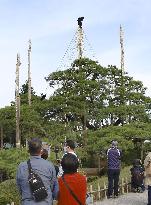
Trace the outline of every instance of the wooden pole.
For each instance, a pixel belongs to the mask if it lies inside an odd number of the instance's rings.
[[[20,122],[20,102],[19,87],[19,68],[21,64],[20,59],[19,53],[18,55],[17,53],[17,57],[16,70],[16,79],[15,84],[16,82],[15,98],[16,102],[15,100],[16,110],[16,147],[19,148],[20,148],[20,130],[19,126]]]
[[[31,47],[31,40],[29,40],[28,56],[28,103],[30,107],[31,105],[31,74],[30,61]]]
[[[124,39],[123,41],[124,35],[124,34],[121,24],[120,26],[120,38],[121,52],[121,89],[122,87],[121,96],[121,104],[124,104],[124,97],[125,93],[124,78],[124,45],[123,43]],[[122,121],[122,127],[124,123],[123,122],[124,122],[124,118],[125,117],[121,116]]]
[[[0,141],[1,149],[3,149],[3,126],[1,126],[1,140]]]
[[[144,157],[144,140],[141,140],[141,160],[143,163]]]
[[[85,17],[79,17],[77,21],[78,21],[78,28],[77,43],[78,55],[78,59],[81,59],[83,54],[83,35],[82,22],[84,18]]]
[[[120,27],[120,38],[121,52],[121,64],[122,76],[124,73],[124,45],[123,43],[124,39],[123,41],[124,35],[124,34],[121,24]]]
[[[79,17],[77,21],[78,21],[78,25],[77,38],[77,45],[78,55],[78,59],[81,59],[83,54],[83,42],[84,44],[83,39],[83,34],[82,23],[84,19],[84,17]],[[87,119],[86,112],[86,108],[85,103],[84,101],[83,116],[83,131],[84,145],[88,144],[87,143],[87,135],[86,120]],[[82,66],[79,66],[79,70],[80,68]],[[83,89],[84,91],[84,88]]]
[[[86,147],[87,143],[87,133],[86,120],[87,120],[86,111],[85,104],[84,106],[84,111],[83,118],[84,116],[83,122],[84,120],[83,125],[83,130],[84,144]]]

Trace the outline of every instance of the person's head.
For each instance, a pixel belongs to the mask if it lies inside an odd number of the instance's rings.
[[[75,144],[73,140],[67,140],[66,143],[66,150],[67,152],[74,151],[75,147]]]
[[[114,140],[111,142],[111,146],[114,148],[118,146],[118,142]]]
[[[141,165],[141,160],[139,159],[134,159],[133,162],[133,166],[137,166]]]
[[[61,165],[65,175],[67,173],[71,174],[77,172],[77,170],[79,166],[79,162],[76,156],[70,153],[68,153],[64,155],[61,162]]]
[[[42,158],[46,160],[48,157],[48,151],[46,149],[42,149],[41,154],[41,158]]]
[[[42,141],[38,138],[32,138],[32,139],[28,141],[28,146],[30,155],[34,156],[41,155],[42,143]]]

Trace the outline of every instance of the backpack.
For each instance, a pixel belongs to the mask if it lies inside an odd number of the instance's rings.
[[[48,195],[47,191],[41,178],[38,174],[33,171],[31,166],[30,159],[27,161],[28,167],[29,172],[28,181],[32,195],[34,199],[34,201],[38,202],[44,200]]]

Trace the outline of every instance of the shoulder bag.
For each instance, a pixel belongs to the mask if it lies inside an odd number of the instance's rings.
[[[30,159],[27,161],[28,167],[29,172],[28,181],[31,191],[33,197],[36,202],[43,201],[48,195],[47,191],[41,178],[38,174],[33,171],[31,166]]]

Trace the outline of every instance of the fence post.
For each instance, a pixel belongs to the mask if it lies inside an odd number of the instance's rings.
[[[124,179],[122,178],[121,185],[121,189],[123,195],[124,193]]]
[[[126,193],[128,193],[129,189],[128,185],[128,181],[127,176],[125,182],[126,180]]]
[[[11,202],[11,205],[15,205],[15,203],[13,202]]]
[[[94,203],[94,202],[93,189],[91,184],[90,186],[90,194],[92,198],[92,203]]]
[[[101,196],[100,189],[101,191],[100,187],[100,184],[98,182],[98,200],[100,200]]]
[[[105,182],[104,183],[104,193],[106,200],[107,198],[107,188]]]

